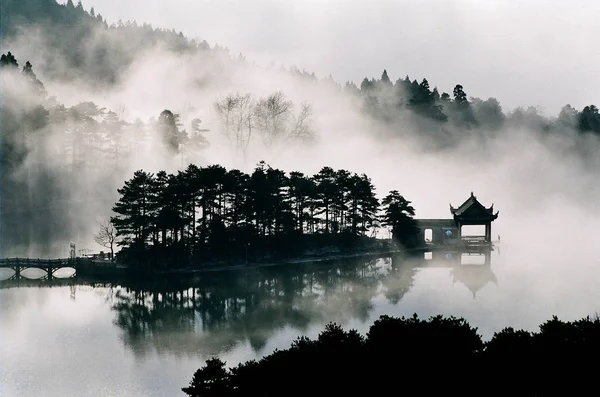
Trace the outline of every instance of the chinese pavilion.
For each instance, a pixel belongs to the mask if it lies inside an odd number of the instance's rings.
[[[491,245],[491,224],[498,216],[498,212],[494,213],[493,204],[489,207],[486,207],[479,202],[472,191],[470,197],[462,204],[456,208],[450,204],[451,219],[415,219],[419,230],[419,234],[418,239],[426,245],[433,246],[455,245],[462,242],[472,245]],[[475,236],[463,237],[461,231],[462,227],[468,225],[481,225],[485,226],[485,234],[482,236]],[[431,238],[425,241],[425,232],[431,229]]]

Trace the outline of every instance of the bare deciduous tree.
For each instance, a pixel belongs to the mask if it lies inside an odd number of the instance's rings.
[[[242,95],[238,93],[229,95],[215,102],[214,106],[221,123],[221,131],[228,138],[230,142],[245,158],[254,130],[259,133],[265,146],[270,149],[276,149],[287,143],[294,141],[309,142],[315,137],[311,124],[312,120],[312,110],[309,104],[303,103],[298,114],[294,114],[294,105],[292,101],[287,99],[282,92],[278,91],[268,96],[255,101],[251,94]]]
[[[301,103],[301,109],[298,115],[294,117],[294,122],[289,131],[286,137],[285,141],[291,140],[295,140],[305,142],[312,142],[315,138],[314,130],[312,126],[312,107],[307,103]]]
[[[294,112],[294,105],[291,100],[287,100],[282,92],[276,92],[260,100],[257,104],[256,108],[257,126],[263,138],[266,147],[273,149],[294,141],[308,142],[314,138],[314,133],[311,126],[312,110],[310,106],[306,103],[302,103],[300,111],[297,115]]]
[[[103,247],[110,249],[110,255],[111,261],[114,257],[114,245],[116,241],[117,234],[115,229],[111,222],[100,222],[98,232],[94,235],[94,239],[96,243]]]
[[[255,101],[251,94],[246,94],[242,95],[238,93],[231,94],[222,99],[215,102],[214,106],[221,123],[221,129],[223,134],[228,138],[230,142],[245,158],[247,153],[248,146],[250,142],[254,125],[255,107]]]
[[[291,115],[293,109],[293,105],[292,101],[286,100],[282,92],[278,91],[265,98],[260,99],[256,106],[257,124],[264,141],[266,147],[271,148],[279,141],[285,137]]]

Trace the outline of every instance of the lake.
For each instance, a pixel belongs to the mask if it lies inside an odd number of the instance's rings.
[[[600,274],[595,251],[574,255],[554,244],[542,251],[539,246],[503,240],[488,257],[476,255],[460,257],[435,253],[432,259],[383,258],[370,260],[347,260],[339,263],[286,267],[203,275],[193,278],[136,282],[65,279],[50,282],[42,280],[1,281],[0,364],[2,396],[184,396],[180,389],[188,384],[194,372],[210,357],[219,356],[230,365],[265,355],[277,348],[286,348],[299,335],[316,336],[327,322],[333,321],[364,333],[379,315],[409,316],[416,312],[421,318],[437,314],[462,316],[478,329],[485,341],[505,326],[534,330],[554,314],[565,321],[596,314],[600,301],[600,290],[595,286]],[[39,275],[32,269],[22,274],[33,278]],[[10,271],[3,269],[0,279],[10,277]],[[69,276],[68,269],[61,276]]]

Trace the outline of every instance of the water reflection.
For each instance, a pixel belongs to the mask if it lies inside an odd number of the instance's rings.
[[[442,251],[425,253],[422,264],[412,259],[413,266],[426,267],[451,267],[452,284],[462,283],[472,293],[473,299],[476,299],[476,293],[489,283],[497,284],[497,279],[491,267],[491,254],[493,249],[480,249],[473,251]]]
[[[117,314],[115,322],[124,332],[124,342],[139,354],[148,346],[145,340],[152,337],[156,349],[185,354],[190,353],[217,354],[227,351],[247,340],[255,351],[262,349],[273,334],[284,327],[293,327],[303,334],[312,323],[331,321],[345,322],[352,318],[358,318],[367,322],[372,307],[371,300],[378,292],[380,283],[387,274],[386,266],[381,260],[340,264],[324,267],[275,269],[200,277],[188,283],[174,281],[149,284],[129,285],[114,292],[113,308]],[[181,338],[182,334],[193,335],[193,338]]]
[[[0,288],[23,286],[72,286],[71,298],[76,300],[75,285],[87,285],[104,288],[107,301],[115,315],[114,322],[122,332],[122,341],[137,356],[143,356],[153,352],[206,357],[230,352],[241,344],[247,344],[257,353],[264,349],[268,341],[284,328],[293,328],[296,335],[305,334],[312,326],[334,321],[344,325],[350,322],[371,323],[375,297],[381,297],[394,305],[398,304],[413,286],[416,274],[421,268],[438,267],[448,268],[451,276],[448,283],[464,283],[474,294],[488,282],[497,282],[490,263],[490,252],[484,253],[482,264],[473,264],[464,259],[473,256],[454,252],[436,252],[429,256],[396,257],[367,260],[347,260],[339,263],[275,268],[203,275],[194,278],[161,280],[150,282],[122,280],[118,282],[73,278],[46,280],[33,280],[25,279],[0,281]]]

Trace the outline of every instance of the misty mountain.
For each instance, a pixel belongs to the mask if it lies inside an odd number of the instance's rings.
[[[69,81],[75,78],[93,86],[118,83],[122,76],[147,49],[158,46],[166,52],[184,56],[199,56],[203,63],[212,65],[199,84],[219,85],[229,81],[233,70],[241,63],[250,66],[243,56],[233,58],[226,49],[217,45],[212,47],[205,41],[190,39],[174,29],[157,29],[147,24],[134,21],[107,22],[95,8],[85,10],[80,0],[76,5],[70,0],[63,5],[53,0],[4,0],[1,37],[4,48],[19,49],[19,56],[37,64],[43,77],[47,79]],[[514,128],[526,127],[546,132],[569,129],[600,134],[600,117],[597,106],[590,105],[579,111],[567,104],[555,118],[543,117],[535,107],[505,111],[496,98],[481,99],[467,96],[467,87],[457,84],[445,91],[431,86],[426,78],[411,79],[407,76],[393,82],[385,69],[380,79],[365,77],[359,86],[347,81],[343,88],[344,93],[359,95],[365,112],[376,119],[389,124],[402,124],[406,118],[416,125],[429,144],[447,146],[475,130],[492,133],[506,126]],[[287,72],[306,82],[317,82],[316,76],[293,66]],[[343,87],[330,77],[319,82],[341,91]],[[28,46],[22,45],[25,38]]]
[[[526,136],[550,150],[585,162],[586,168],[597,170],[600,115],[595,104],[579,110],[567,105],[554,117],[545,117],[535,108],[507,110],[494,98],[471,98],[465,86],[437,88],[425,78],[406,77],[393,80],[385,69],[379,78],[365,77],[359,85],[349,81],[341,85],[330,76],[322,79],[297,67],[259,67],[241,57],[232,57],[225,48],[185,37],[181,32],[156,28],[133,21],[106,21],[96,9],[85,10],[81,2],[62,5],[52,0],[2,0],[0,31],[3,51],[0,70],[3,86],[1,107],[0,256],[62,256],[69,240],[89,242],[99,219],[107,220],[117,196],[116,190],[137,170],[175,172],[191,163],[202,166],[216,163],[247,170],[259,161],[291,161],[308,166],[317,160],[328,165],[333,157],[368,166],[371,152],[380,156],[384,148],[393,148],[392,157],[396,163],[402,148],[405,154],[450,153],[474,146],[482,156],[491,156],[499,143],[503,151],[518,147]]]
[[[427,79],[423,78],[420,82],[407,76],[392,83],[385,69],[380,79],[365,77],[359,88],[351,82],[346,83],[344,90],[362,98],[364,112],[374,118],[390,125],[401,125],[408,118],[428,144],[438,147],[454,146],[468,139],[491,139],[504,128],[523,129],[541,134],[546,137],[552,134],[563,135],[573,131],[583,134],[588,133],[600,136],[600,115],[595,105],[590,105],[579,111],[567,104],[556,117],[544,117],[533,105],[525,109],[519,108],[505,112],[498,100],[492,97],[485,99],[469,97],[464,87],[457,83],[450,94],[446,92],[440,93],[436,87],[431,88]]]
[[[151,164],[173,170],[192,162],[206,164],[203,154],[211,145],[205,134],[211,130],[202,127],[202,121],[196,118],[184,124],[179,114],[166,109],[147,121],[137,119],[133,122],[126,121],[121,114],[88,101],[67,107],[46,91],[44,84],[37,76],[31,63],[27,61],[23,67],[13,53],[9,52],[0,57],[0,72],[3,88],[0,116],[0,165],[2,172],[0,187],[0,251],[4,255],[24,255],[49,256],[65,247],[65,241],[83,239],[101,218],[108,218],[110,210],[117,197],[116,192],[126,178],[136,169]],[[309,142],[312,136],[310,107],[304,104],[296,114],[294,104],[279,91],[262,98],[230,95],[215,103],[215,111],[221,122],[219,131],[236,155],[245,156],[251,136],[245,132],[247,118],[252,117],[250,127],[268,148],[277,149],[281,143]]]
[[[166,50],[180,54],[199,53],[208,58],[220,58],[226,63],[230,58],[226,50],[218,46],[210,47],[206,41],[197,42],[189,39],[174,30],[157,29],[147,24],[138,25],[135,21],[109,23],[93,9],[85,11],[80,0],[75,6],[71,0],[64,5],[59,4],[54,0],[2,0],[2,29],[0,33],[4,48],[12,48],[14,53],[24,39],[28,40],[33,50],[45,47],[46,51],[35,53],[35,63],[44,65],[43,75],[47,78],[67,81],[75,76],[93,85],[114,84],[119,81],[120,73],[128,68],[144,49],[153,46],[160,45]],[[21,52],[21,56],[32,58],[34,54]]]

